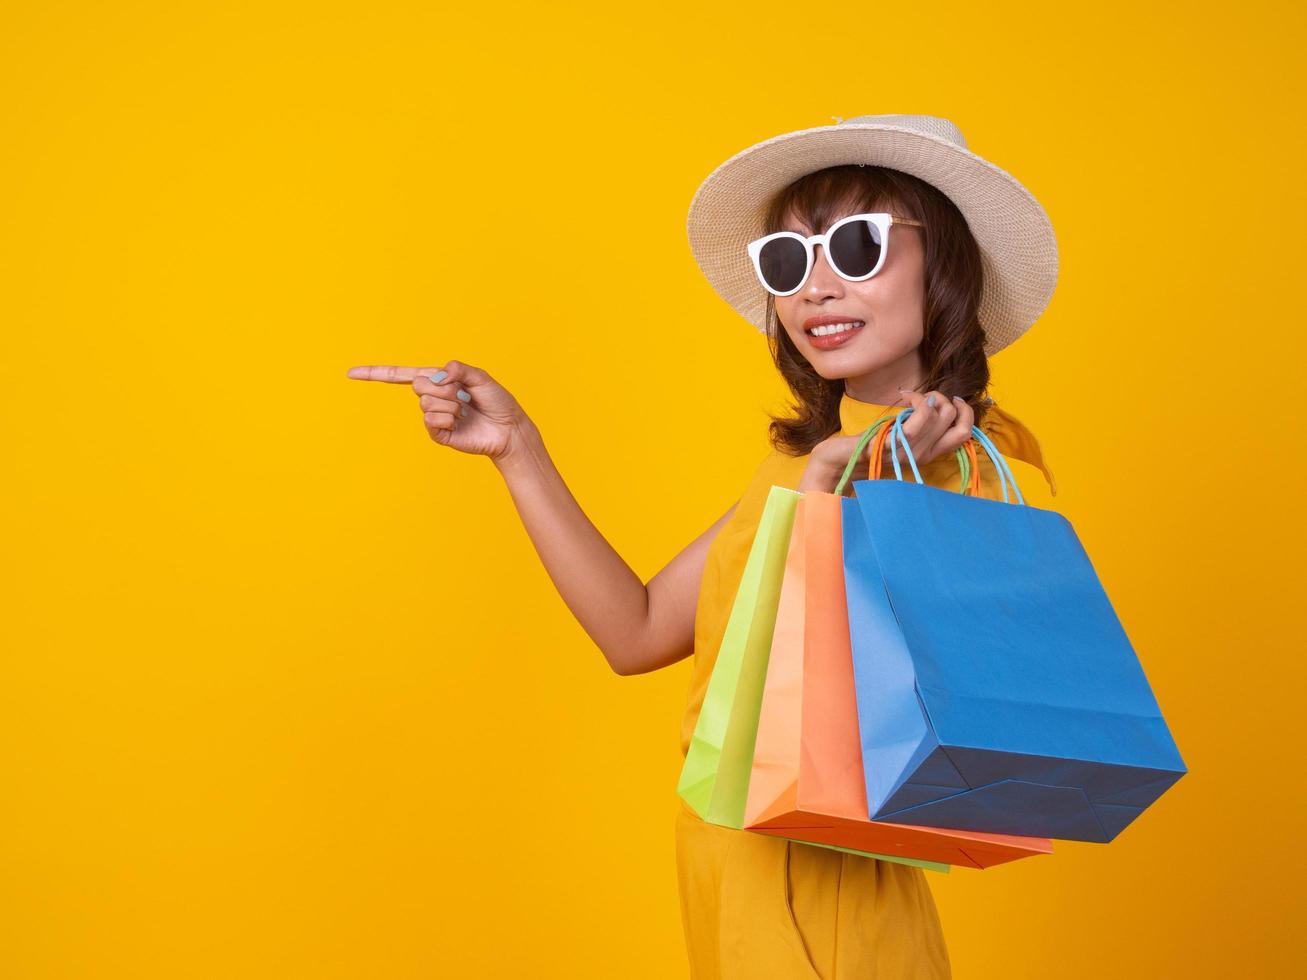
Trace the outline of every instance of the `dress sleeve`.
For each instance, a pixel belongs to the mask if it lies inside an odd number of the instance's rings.
[[[1028,495],[1028,487],[1037,482],[1029,477],[1024,481],[1013,460],[1020,461],[1039,474],[1046,483],[1050,496],[1056,496],[1057,485],[1046,455],[1033,433],[1020,420],[992,402],[980,427],[1012,466],[1013,473],[1024,496]]]
[[[1022,460],[1004,454],[1025,504],[1044,510],[1058,510],[1053,502],[1050,487],[1042,470]]]

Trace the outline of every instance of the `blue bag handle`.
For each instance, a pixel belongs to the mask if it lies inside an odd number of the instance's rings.
[[[865,447],[883,426],[892,422],[887,418],[873,423],[862,435],[851,456],[845,470],[834,491],[838,495],[843,495],[843,490],[850,478],[853,470]],[[965,494],[972,477],[970,454],[960,446],[954,451],[960,466],[960,481],[959,492]]]
[[[987,435],[977,426],[972,425],[972,435],[989,457],[999,478],[1004,502],[1009,502],[1008,487],[1010,483],[1019,503],[1024,504],[1024,499],[1007,462]],[[891,459],[897,480],[903,481],[902,470],[898,458],[898,442],[902,444],[917,483],[924,484],[902,427],[903,420],[915,410],[911,407],[905,407],[894,418],[889,436]],[[863,450],[881,426],[890,421],[886,419],[875,423],[864,432],[857,445],[835,490],[835,494],[841,494]],[[970,467],[964,451],[960,447],[955,452],[959,458],[962,471],[962,487],[965,488],[970,476]]]
[[[1009,502],[1007,485],[1010,482],[1019,504],[1024,504],[1024,499],[1007,462],[986,434],[979,427],[972,425],[972,434],[990,458],[999,477],[1004,502]],[[896,439],[900,442],[912,468],[916,480],[919,484],[923,482],[902,427],[902,421],[915,410],[911,407],[906,407],[896,415],[890,435],[891,457],[897,479],[902,479],[902,471],[898,461]]]

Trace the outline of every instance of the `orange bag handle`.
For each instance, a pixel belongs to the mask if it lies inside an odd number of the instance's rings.
[[[876,434],[870,448],[870,479],[879,479],[881,474],[881,467],[884,443],[888,434],[893,427],[889,424],[883,424]]]
[[[978,458],[973,437],[969,438],[964,446],[970,465],[970,479],[967,489],[962,492],[978,497],[981,496],[981,488]]]

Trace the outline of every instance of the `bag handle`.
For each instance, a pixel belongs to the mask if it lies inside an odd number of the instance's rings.
[[[876,422],[863,433],[834,491],[838,495],[842,496],[856,463],[868,441],[872,439],[870,478],[880,479],[884,440],[891,431],[891,420],[887,418]],[[977,458],[972,442],[968,440],[964,449],[960,447],[955,452],[960,468],[960,492],[965,495],[970,489],[973,496],[981,496]]]
[[[964,495],[981,496],[981,489],[979,467],[975,446],[975,441],[973,437],[963,445],[969,460],[969,482],[964,475],[964,481],[969,483],[966,489],[962,491]]]
[[[974,496],[980,496],[980,485],[977,459],[974,446],[974,441],[969,439],[963,446],[954,451],[959,461],[960,473],[959,492],[965,495],[969,493]],[[877,433],[869,452],[871,458],[870,479],[880,479],[882,470],[883,446],[886,436],[890,431],[890,427],[882,427]]]
[[[871,479],[879,479],[881,475],[881,470],[883,455],[883,448],[886,437],[890,431],[890,426],[881,426],[872,442],[869,452],[871,462],[869,473]]]
[[[901,443],[918,483],[924,484],[902,427],[902,420],[915,410],[906,406],[893,420],[887,419],[878,420],[862,434],[835,489],[836,495],[841,495],[863,450],[874,437],[875,441],[871,454],[872,478],[879,478],[882,449],[886,435],[891,438],[891,461],[894,465],[896,478],[902,480],[902,471],[898,458],[898,443]],[[973,442],[978,442],[989,457],[998,475],[1004,502],[1010,502],[1007,488],[1010,483],[1019,503],[1025,502],[1009,466],[988,436],[977,426],[972,426],[972,438],[955,451],[960,470],[960,494],[982,497],[978,461]]]
[[[1019,504],[1024,504],[1024,499],[1007,462],[987,435],[979,427],[972,425],[972,435],[980,444],[990,458],[999,477],[1004,502],[1009,502],[1008,485],[1010,483]],[[902,427],[902,421],[915,410],[911,407],[906,407],[899,412],[894,420],[891,436],[891,460],[894,465],[896,478],[902,479],[902,473],[897,456],[897,443],[901,443],[918,483],[924,483],[921,477]]]

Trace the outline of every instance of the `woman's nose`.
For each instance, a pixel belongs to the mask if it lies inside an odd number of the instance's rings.
[[[818,245],[814,247],[814,264],[808,280],[805,286],[805,291],[822,293],[837,292],[842,290],[842,280],[829,264],[826,259],[824,246]]]

